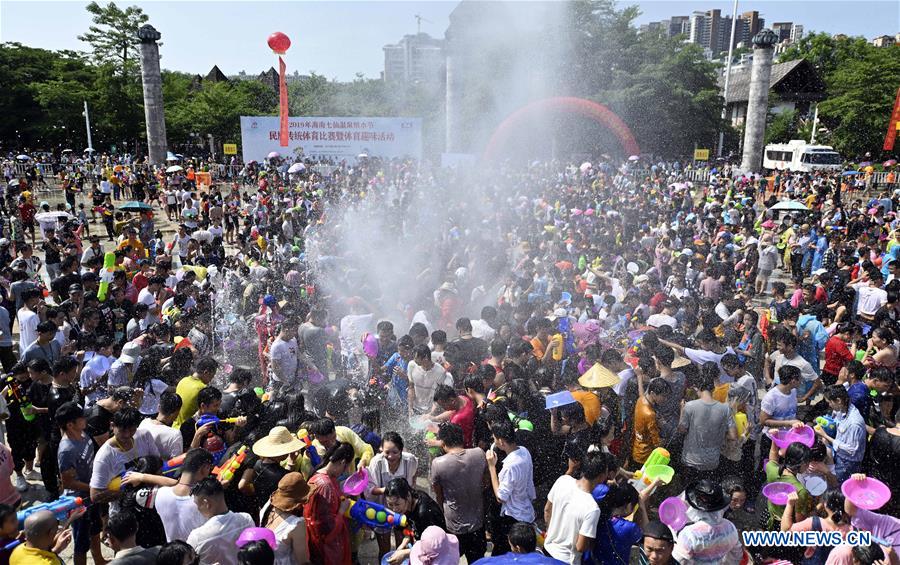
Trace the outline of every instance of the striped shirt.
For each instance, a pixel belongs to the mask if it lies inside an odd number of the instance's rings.
[[[724,519],[710,522],[702,521],[686,526],[679,532],[673,557],[682,562],[688,562],[696,564],[718,564],[723,563],[736,564],[740,562],[743,555],[743,548],[740,541],[737,529],[731,521]]]

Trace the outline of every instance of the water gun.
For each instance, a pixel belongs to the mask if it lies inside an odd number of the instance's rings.
[[[815,427],[824,431],[829,437],[834,438],[836,434],[837,421],[831,416],[827,415],[816,417],[815,421],[816,425]]]
[[[571,355],[575,350],[575,340],[571,325],[570,317],[566,316],[559,319],[558,324],[558,329],[564,340],[565,350],[566,354]]]
[[[42,511],[49,511],[53,513],[60,522],[65,521],[71,513],[84,506],[83,499],[79,497],[66,496],[62,496],[56,501],[32,505],[26,509],[17,512],[17,517],[20,529],[24,528],[24,522],[30,515]]]
[[[364,525],[370,528],[398,527],[405,528],[407,524],[407,519],[405,515],[394,512],[388,509],[384,506],[370,501],[369,500],[349,500],[349,506],[343,515],[354,520],[360,525]]]
[[[115,268],[116,256],[114,252],[106,252],[104,255],[103,269],[101,273],[99,287],[97,293],[98,301],[103,302],[106,300],[110,283],[112,282]]]
[[[184,454],[179,455],[164,462],[162,468],[161,473],[164,475],[170,475],[180,471],[182,465],[183,465],[186,453],[182,453]]]
[[[213,414],[202,414],[197,421],[196,426],[198,428],[210,423],[216,425],[221,423],[226,424],[232,424],[236,423],[240,417],[220,418]]]
[[[640,470],[636,471],[633,478],[630,482],[638,491],[645,489],[652,482],[645,476],[647,467],[654,465],[668,465],[670,461],[670,453],[664,447],[656,447],[651,453]]]
[[[317,450],[313,444],[308,432],[306,429],[301,429],[298,433],[298,438],[306,445],[306,454],[314,468],[318,467],[321,463],[321,458]]]
[[[25,421],[30,422],[34,420],[36,416],[31,410],[32,406],[26,395],[22,384],[13,377],[7,377],[7,395],[13,398],[17,401],[22,416]]]
[[[219,478],[220,481],[225,482],[230,481],[241,466],[246,458],[247,454],[247,446],[244,445],[230,458],[220,466],[214,468],[212,473]]]
[[[563,338],[562,334],[558,333],[550,338],[550,342],[554,349],[553,350],[552,357],[554,361],[561,361],[564,347]]]
[[[266,402],[270,400],[269,395],[262,387],[254,387],[254,392],[261,401],[262,402]]]

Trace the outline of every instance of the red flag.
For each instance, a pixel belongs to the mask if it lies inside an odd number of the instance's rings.
[[[889,119],[888,130],[884,141],[883,150],[885,151],[889,151],[893,150],[896,137],[900,121],[900,88],[898,88],[897,95],[890,120]]]
[[[288,96],[286,82],[286,65],[282,57],[279,55],[279,97],[280,119],[280,134],[279,138],[281,147],[287,147],[289,143],[288,118]]]

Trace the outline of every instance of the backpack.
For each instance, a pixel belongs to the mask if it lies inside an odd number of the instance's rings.
[[[818,320],[814,315],[805,314],[798,317],[798,328],[802,330],[809,330],[811,333],[816,347],[819,351],[823,350],[830,336],[824,326]]]

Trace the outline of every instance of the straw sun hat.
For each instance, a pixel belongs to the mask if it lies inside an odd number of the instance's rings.
[[[260,457],[268,458],[285,456],[300,450],[305,444],[301,441],[284,426],[276,426],[271,429],[267,436],[255,442],[252,448],[253,453]]]

